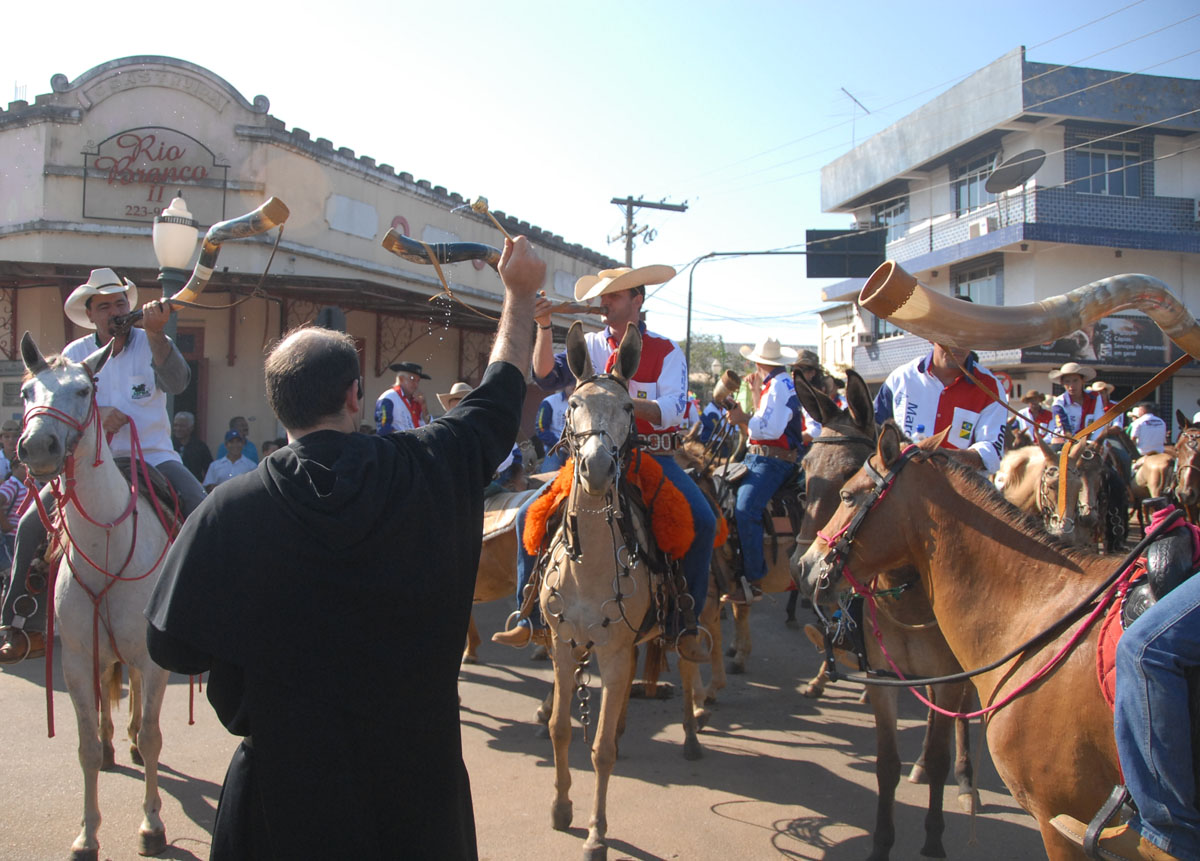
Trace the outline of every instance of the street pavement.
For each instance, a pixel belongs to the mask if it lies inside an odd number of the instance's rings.
[[[755,606],[755,649],[746,675],[731,677],[700,737],[705,757],[692,763],[682,757],[681,697],[633,701],[608,795],[609,859],[864,859],[870,852],[875,807],[874,730],[869,707],[858,703],[859,686],[833,685],[825,700],[807,700],[797,692],[801,682],[816,672],[820,659],[799,630],[785,629],[782,597],[770,596]],[[549,827],[554,775],[550,742],[539,735],[533,714],[550,685],[550,663],[487,641],[509,610],[502,601],[477,608],[483,665],[463,667],[460,684],[464,756],[471,776],[480,856],[491,861],[580,858],[594,793],[590,754],[576,722],[571,751],[575,821],[567,833]],[[0,806],[0,861],[65,858],[82,820],[82,794],[73,710],[59,676],[55,682],[56,738],[47,739],[42,660],[0,670],[0,780],[6,792]],[[195,724],[188,726],[188,679],[173,676],[164,707],[161,782],[169,859],[205,859],[224,770],[237,741],[221,728],[202,693],[195,696]],[[1008,795],[978,738],[978,723],[972,735],[983,809],[974,820],[958,811],[953,789],[946,787],[946,846],[948,857],[962,859],[1021,859],[1045,857],[1034,823]],[[100,776],[101,859],[135,859],[141,813],[141,769],[131,764],[127,743],[117,746],[117,768]],[[897,792],[895,859],[918,858],[929,788],[902,781]],[[906,770],[920,753],[925,711],[908,693],[901,698],[901,751]],[[422,858],[419,846],[398,854],[399,858]],[[296,751],[297,767],[303,767],[303,751]]]

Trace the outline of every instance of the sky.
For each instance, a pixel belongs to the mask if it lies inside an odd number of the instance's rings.
[[[1200,5],[1193,0],[1009,0],[1001,5],[948,2],[664,2],[484,2],[448,0],[418,4],[361,0],[235,5],[210,12],[182,3],[113,9],[67,0],[52,7],[57,29],[34,21],[0,51],[0,101],[46,93],[54,73],[73,80],[95,65],[124,56],[151,54],[177,57],[213,70],[250,100],[262,93],[281,121],[471,198],[485,196],[492,207],[622,261],[624,212],[609,201],[630,196],[688,206],[684,213],[640,209],[634,223],[648,229],[634,247],[633,265],[672,264],[681,274],[646,299],[650,329],[683,340],[691,285],[692,333],[719,336],[731,344],[775,337],[786,345],[816,344],[820,290],[833,281],[806,279],[804,256],[723,257],[688,266],[709,253],[803,249],[805,229],[847,229],[849,216],[820,211],[820,168],[1005,53],[1024,45],[1030,61],[1200,79]]]

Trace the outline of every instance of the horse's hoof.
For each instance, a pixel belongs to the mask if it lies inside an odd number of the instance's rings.
[[[607,857],[607,846],[603,844],[590,847],[585,844],[583,856],[584,861],[606,861]]]
[[[115,753],[113,745],[105,744],[102,749],[102,753],[101,770],[107,771],[112,770],[115,766]]]
[[[131,745],[130,752],[131,759],[134,764],[144,767],[145,763],[143,758],[137,746],[135,745]]]
[[[139,855],[144,856],[156,856],[162,853],[167,848],[167,842],[165,834],[165,828],[164,830],[141,832],[139,834]]]
[[[789,629],[795,630],[801,627],[799,623],[796,619],[792,618],[785,621],[785,627]]]
[[[537,645],[531,653],[530,658],[532,660],[549,660],[549,655],[548,651],[544,645]]]
[[[734,646],[730,646],[732,647],[727,648],[725,654],[726,657],[731,658],[735,657],[737,653],[737,648]]]
[[[479,663],[478,657],[473,655],[464,655],[461,660],[461,665],[475,665]]]
[[[541,740],[545,740],[551,738],[547,724],[539,724],[535,730],[535,737]]]
[[[820,698],[824,693],[825,689],[823,685],[819,685],[807,684],[801,691],[802,696],[812,699]]]
[[[554,830],[564,831],[568,830],[571,824],[573,816],[573,804],[569,800],[565,802],[554,802],[552,805],[552,826]]]
[[[958,805],[962,813],[971,814],[975,814],[980,812],[982,808],[982,804],[977,792],[964,792],[957,795]]]
[[[708,724],[712,714],[706,709],[701,709],[694,713],[698,731],[703,730]]]
[[[727,666],[727,672],[730,674],[743,674],[745,671],[745,666],[744,662],[736,661],[730,661]]]
[[[70,857],[71,861],[98,861],[98,849],[73,849]]]
[[[697,739],[693,736],[684,740],[683,753],[685,759],[689,761],[693,761],[701,759],[703,755],[703,750]]]
[[[908,777],[908,781],[913,784],[924,785],[928,784],[929,780],[928,775],[923,765],[919,763],[915,763]]]
[[[709,690],[705,695],[703,702],[704,705],[712,705],[717,703],[717,694],[714,690]]]
[[[921,856],[932,858],[945,858],[946,854],[945,850],[940,840],[936,840],[926,844],[920,851]]]

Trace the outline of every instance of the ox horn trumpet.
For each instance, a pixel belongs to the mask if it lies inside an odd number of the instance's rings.
[[[956,300],[924,286],[893,261],[887,261],[877,268],[860,291],[858,304],[873,314],[932,342],[962,349],[1003,350],[1032,346],[1056,340],[1106,316],[1125,309],[1137,309],[1151,318],[1175,344],[1195,359],[1200,359],[1200,325],[1163,281],[1144,274],[1122,274],[1105,278],[1042,301],[1015,306],[983,306]]]
[[[501,254],[499,249],[483,243],[465,242],[425,243],[390,228],[380,244],[388,251],[412,263],[430,265],[435,261],[440,264],[448,264],[480,260],[497,270]],[[600,314],[602,309],[578,303],[561,303],[551,307],[551,313]]]

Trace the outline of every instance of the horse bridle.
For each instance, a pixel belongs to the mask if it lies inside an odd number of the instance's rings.
[[[1042,513],[1043,522],[1047,530],[1052,532],[1056,530],[1064,536],[1073,532],[1077,518],[1072,518],[1064,515],[1060,520],[1057,508],[1057,495],[1050,493],[1047,486],[1050,478],[1059,474],[1059,468],[1056,462],[1047,462],[1039,481],[1038,492],[1038,508]],[[1084,493],[1083,471],[1073,463],[1068,463],[1067,477],[1068,483],[1073,472],[1080,479],[1080,491],[1075,500],[1075,513],[1079,513],[1080,506],[1079,497]],[[1080,460],[1094,458],[1098,452],[1089,448],[1081,448]]]
[[[1182,473],[1188,470],[1194,470],[1200,473],[1200,467],[1195,462],[1200,456],[1200,429],[1185,429],[1176,443],[1175,469],[1173,477],[1175,496],[1178,499],[1182,481]],[[1184,448],[1194,453],[1187,463],[1181,467],[1181,455]]]
[[[636,429],[636,421],[631,414],[628,432],[624,443],[619,447],[607,428],[594,428],[578,431],[573,428],[569,409],[564,420],[563,439],[571,456],[575,463],[575,470],[579,469],[579,451],[583,444],[592,437],[600,437],[608,442],[608,451],[617,465],[617,475],[613,485],[618,486],[624,464],[627,462],[637,436]],[[624,390],[626,385],[625,381],[613,374],[598,374],[578,381],[576,390],[586,385],[606,381],[613,381]]]
[[[874,486],[871,497],[859,509],[845,526],[835,534],[829,536],[819,529],[817,535],[828,543],[829,550],[822,560],[820,576],[813,595],[813,607],[825,622],[829,622],[820,608],[819,594],[844,576],[855,592],[865,597],[870,590],[855,579],[849,569],[848,562],[853,543],[866,518],[879,504],[893,485],[901,470],[922,451],[918,445],[908,444],[886,474],[880,473],[868,458],[863,467],[871,474]]]

